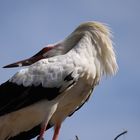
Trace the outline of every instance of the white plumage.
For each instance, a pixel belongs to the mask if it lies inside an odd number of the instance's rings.
[[[39,132],[34,129],[37,125],[41,129],[38,139],[42,139],[44,131],[48,125],[56,127],[54,133],[53,140],[57,140],[60,127],[65,118],[73,113],[83,105],[88,99],[93,89],[99,82],[103,75],[113,75],[117,72],[118,68],[114,51],[112,46],[111,35],[109,29],[104,25],[98,22],[87,22],[82,24],[71,34],[65,40],[53,45],[49,46],[41,51],[37,54],[29,59],[5,66],[6,67],[27,66],[18,72],[8,81],[0,86],[0,101],[5,100],[1,103],[0,112],[0,140],[17,138],[24,139],[31,138],[39,134]],[[16,92],[12,97],[9,94],[10,90],[8,92],[8,88],[15,87],[10,89]],[[5,93],[8,94],[8,100],[4,95]],[[34,133],[34,136],[31,136],[31,133]]]

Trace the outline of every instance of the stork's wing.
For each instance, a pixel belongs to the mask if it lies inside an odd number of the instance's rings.
[[[56,88],[58,87],[49,88],[45,88],[40,85],[36,87],[35,86],[31,86],[25,87],[22,85],[18,85],[14,83],[7,81],[7,82],[1,85],[0,88],[0,116],[17,110],[32,104],[41,100],[48,99],[46,100],[51,100],[58,96],[60,93],[60,87]]]
[[[74,76],[73,73],[75,68],[68,65],[71,65],[69,64],[65,64],[56,62],[52,62],[52,60],[49,64],[48,61],[44,60],[40,60],[43,62],[40,62],[25,69],[20,70],[17,74],[16,74],[8,81],[0,85],[0,116],[4,115],[11,112],[15,111],[30,105],[40,101],[43,100],[52,100],[61,94],[70,87],[76,82],[77,76]],[[65,67],[69,66],[69,68]],[[41,65],[44,64],[43,66]]]
[[[62,93],[64,90],[71,86],[75,82],[74,79],[70,79],[71,81],[70,83],[70,80],[66,87],[62,90],[63,85],[62,85],[59,87],[43,87],[42,85],[36,86],[32,85],[32,86],[25,87],[24,85],[18,85],[9,81],[6,82],[1,85],[0,86],[0,116],[4,115],[11,112],[18,110],[27,106],[35,103],[42,100],[52,100]],[[66,82],[66,79],[68,76],[62,80],[64,80],[64,82]]]

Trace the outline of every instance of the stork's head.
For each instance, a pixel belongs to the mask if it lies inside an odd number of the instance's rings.
[[[6,66],[4,68],[14,67],[23,66],[27,66],[32,64],[42,59],[52,57],[58,55],[66,54],[68,52],[78,44],[82,38],[86,37],[85,36],[90,38],[92,44],[91,46],[91,50],[93,47],[97,55],[95,56],[100,62],[103,67],[103,73],[110,75],[115,74],[118,68],[114,51],[112,45],[111,34],[109,28],[103,24],[102,24],[98,22],[85,22],[78,26],[67,38],[60,42],[53,45],[47,47],[43,49],[38,53],[32,57],[29,58]]]

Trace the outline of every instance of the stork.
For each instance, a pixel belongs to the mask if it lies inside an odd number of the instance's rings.
[[[48,128],[54,127],[54,134],[52,140],[58,140],[59,131],[62,123],[66,118],[74,113],[84,105],[84,104],[89,98],[94,88],[100,81],[103,76],[115,75],[118,69],[116,58],[112,43],[110,30],[107,26],[99,22],[91,21],[80,24],[66,39],[55,44],[51,44],[44,48],[36,54],[28,59],[16,62],[3,67],[5,68],[20,67],[27,66],[22,68],[13,76],[9,80],[4,83],[0,85],[0,140],[25,140],[34,138],[36,135],[38,140],[42,140],[45,132]]]

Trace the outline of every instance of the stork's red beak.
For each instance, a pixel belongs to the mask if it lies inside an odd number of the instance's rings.
[[[27,59],[16,62],[5,66],[2,68],[9,68],[18,67],[27,66],[32,64],[44,58],[45,58],[45,54],[49,51],[55,47],[52,46],[47,47],[43,48],[43,49],[33,56]]]

